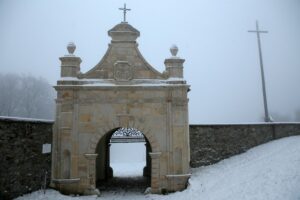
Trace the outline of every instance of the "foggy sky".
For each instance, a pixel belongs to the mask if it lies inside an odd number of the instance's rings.
[[[179,48],[178,55],[186,60],[184,67],[184,75],[191,88],[189,100],[190,123],[225,123],[258,122],[263,121],[263,104],[260,73],[256,35],[246,32],[255,28],[255,19],[259,20],[261,28],[270,32],[262,36],[262,42],[269,108],[270,112],[292,117],[295,111],[300,109],[300,0],[195,0],[189,1],[179,0],[149,1],[127,0],[127,7],[132,9],[127,18],[130,24],[140,31],[142,35],[138,39],[139,47],[143,55],[152,66],[161,72],[164,70],[164,59],[170,56],[169,49],[172,44],[176,44]],[[66,44],[70,41],[74,41],[77,47],[75,54],[82,58],[81,71],[86,72],[98,63],[106,51],[110,40],[107,31],[122,21],[122,12],[117,9],[123,6],[124,1],[115,0],[109,1],[90,0],[86,1],[72,0],[0,0],[0,73],[16,72],[41,76],[53,84],[59,79],[60,65],[58,58],[66,54]]]

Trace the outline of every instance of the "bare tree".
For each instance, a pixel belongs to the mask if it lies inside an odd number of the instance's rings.
[[[0,102],[0,115],[3,115],[10,116],[14,114],[18,105],[20,101],[20,97],[21,83],[20,77],[14,74],[8,74],[4,75],[0,74],[0,97],[1,95]]]
[[[8,116],[12,116],[27,117],[36,118],[53,119],[54,115],[54,100],[55,92],[53,88],[44,79],[40,78],[36,78],[32,76],[28,75],[19,75],[13,74],[1,75],[0,73],[0,115]]]

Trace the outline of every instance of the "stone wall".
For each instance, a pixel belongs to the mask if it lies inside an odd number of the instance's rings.
[[[52,128],[53,122],[49,121],[46,121],[30,119],[4,118],[0,117],[0,195],[0,199],[9,199],[40,189],[43,178],[44,170],[46,170],[50,173],[51,161],[50,154],[42,154],[42,146],[43,144],[52,142]]]
[[[52,143],[52,121],[47,121],[28,119],[0,118],[0,199],[9,199],[40,189],[43,179],[43,173],[46,168],[50,174],[51,158],[49,154],[42,154],[42,144],[47,143]],[[249,124],[227,125],[190,125],[191,167],[203,166],[215,163],[221,160],[246,151],[252,147],[256,146],[269,141],[283,137],[295,135],[300,135],[300,123],[274,123],[270,124]]]
[[[242,153],[255,146],[268,142],[272,140],[294,135],[300,135],[300,123],[270,123],[268,124],[247,124],[225,125],[190,125],[190,137],[191,159],[190,163],[191,167],[196,167],[208,165],[213,164],[219,161],[229,157],[237,154]]]

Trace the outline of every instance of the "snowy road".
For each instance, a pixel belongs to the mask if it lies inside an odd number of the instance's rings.
[[[222,161],[214,165],[193,169],[189,187],[184,191],[166,195],[146,195],[136,192],[125,192],[121,190],[113,192],[104,192],[101,197],[90,196],[88,197],[74,197],[64,196],[53,190],[48,190],[46,197],[40,192],[36,192],[17,199],[20,200],[37,200],[41,199],[56,200],[87,200],[98,199],[133,200],[137,199],[160,200],[178,199],[193,200],[197,199],[210,200],[300,200],[300,136],[295,136],[271,142],[254,148],[245,153],[230,158]]]

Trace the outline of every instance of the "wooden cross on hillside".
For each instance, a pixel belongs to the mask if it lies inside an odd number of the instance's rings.
[[[254,33],[256,33],[257,37],[259,53],[260,64],[261,72],[262,83],[263,95],[264,104],[265,116],[265,122],[272,122],[272,120],[269,114],[267,100],[266,88],[265,79],[263,63],[262,51],[261,47],[261,43],[260,34],[264,33],[268,33],[268,31],[263,31],[259,29],[259,25],[257,20],[256,23],[256,30],[251,30],[247,32]]]

